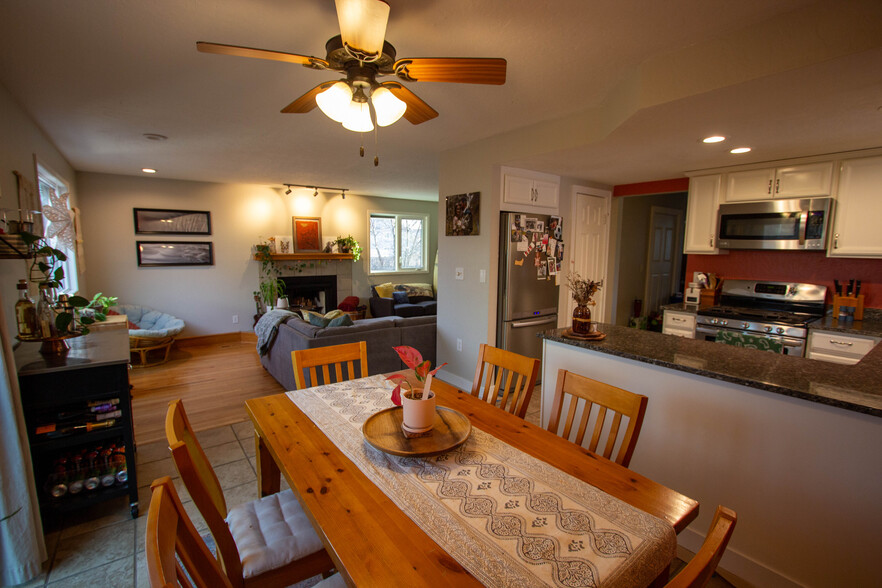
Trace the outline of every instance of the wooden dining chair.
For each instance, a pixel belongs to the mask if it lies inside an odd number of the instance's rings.
[[[165,426],[167,440],[177,469],[190,495],[208,526],[216,545],[222,567],[234,587],[251,586],[286,586],[331,570],[335,566],[291,489],[234,507],[228,511],[219,481],[192,429],[180,398],[169,403]]]
[[[173,586],[186,586],[232,588],[231,583],[197,531],[182,504],[170,477],[166,476],[154,481],[151,486],[152,494],[148,513],[145,550],[148,575],[151,588],[163,588]]]
[[[343,381],[364,377],[368,375],[366,341],[362,341],[353,343],[291,351],[296,386],[298,390],[317,385]],[[308,386],[303,372],[307,370]],[[357,361],[359,368],[357,374],[355,368]],[[317,373],[317,367],[322,370]],[[331,368],[334,370],[332,378]]]
[[[666,588],[700,588],[706,585],[715,571],[731,537],[737,520],[737,513],[721,505],[717,508],[708,534],[700,549],[685,567],[666,584]]]
[[[607,413],[612,411],[613,417],[608,427],[607,438],[602,454],[606,459],[613,459],[612,454],[618,438],[623,416],[628,417],[628,423],[621,440],[620,448],[613,461],[628,468],[640,432],[648,400],[646,396],[634,393],[561,369],[558,373],[557,384],[551,407],[547,430],[582,445],[590,422],[595,422],[588,449],[597,454],[599,443],[604,431]],[[569,398],[568,409],[563,425],[563,431],[559,432],[565,398]],[[571,439],[575,417],[580,414],[575,438]],[[598,410],[592,411],[596,404]]]
[[[539,368],[540,360],[524,356],[481,343],[476,371],[471,390],[471,394],[519,417],[524,418],[535,386]]]

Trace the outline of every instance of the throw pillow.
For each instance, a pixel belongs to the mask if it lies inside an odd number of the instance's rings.
[[[407,292],[399,291],[393,291],[392,295],[395,304],[405,304],[409,303],[409,300]]]
[[[302,311],[306,320],[311,324],[318,327],[322,327],[351,326],[353,323],[351,317],[341,310],[333,310],[323,316],[317,313],[309,311]]]
[[[356,311],[359,303],[359,298],[355,296],[348,296],[338,305],[338,309],[345,311]]]
[[[392,282],[388,282],[383,284],[377,285],[374,288],[378,296],[382,298],[392,298],[392,294],[394,289]]]
[[[434,298],[434,291],[431,284],[419,283],[415,283],[413,284],[402,284],[397,287],[398,290],[406,292],[409,297],[423,297]]]

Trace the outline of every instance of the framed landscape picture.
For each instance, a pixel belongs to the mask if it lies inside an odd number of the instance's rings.
[[[321,252],[323,248],[321,233],[321,217],[293,217],[293,248],[295,253],[306,252]]]
[[[200,235],[211,235],[210,211],[203,211],[160,209],[133,208],[134,220],[136,234],[177,234]]]
[[[177,266],[190,266],[213,265],[213,247],[211,242],[181,241],[136,241],[138,265],[142,267]]]

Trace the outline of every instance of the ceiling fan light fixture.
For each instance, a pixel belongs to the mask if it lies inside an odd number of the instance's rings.
[[[384,87],[380,86],[372,92],[371,99],[376,115],[377,124],[382,127],[388,126],[396,122],[403,116],[407,108],[407,104],[393,95],[391,91]]]
[[[373,61],[381,56],[390,9],[389,5],[384,0],[335,0],[342,39],[347,52],[357,59],[364,61]]]
[[[368,132],[374,129],[371,119],[369,105],[365,102],[358,102],[352,101],[349,106],[347,115],[342,124],[344,128],[356,132]]]
[[[326,90],[316,95],[316,102],[323,113],[333,120],[342,123],[348,115],[351,101],[352,101],[352,89],[346,82],[338,81]]]

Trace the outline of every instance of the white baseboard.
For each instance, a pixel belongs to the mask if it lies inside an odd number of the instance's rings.
[[[468,391],[471,389],[472,381],[468,380],[442,369],[442,370],[437,373],[437,377],[444,382],[454,386],[461,390]]]
[[[755,561],[728,547],[717,568],[717,573],[737,588],[798,588],[802,585]],[[703,543],[705,536],[692,529],[687,528],[678,535],[678,544],[677,553],[678,557],[687,563]],[[736,524],[735,533],[739,531]]]

